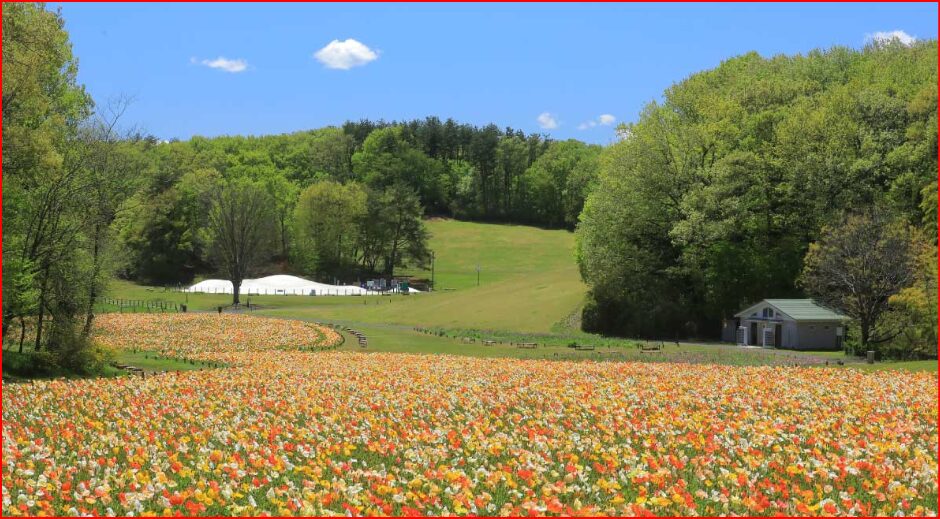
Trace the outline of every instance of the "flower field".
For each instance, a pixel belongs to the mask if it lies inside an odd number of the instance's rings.
[[[709,366],[659,363],[569,362],[298,350],[332,343],[329,329],[246,317],[220,324],[214,314],[172,324],[136,315],[101,319],[101,340],[115,346],[159,350],[232,363],[230,368],[172,373],[150,377],[3,384],[3,515],[443,515],[606,515],[937,515],[937,374],[805,368]],[[320,332],[314,342],[294,343],[308,334],[308,326]]]
[[[158,314],[154,313],[126,314],[113,313],[97,316],[95,338],[102,345],[116,349],[128,349],[154,351],[168,357],[202,360],[216,360],[237,361],[242,359],[238,354],[271,350],[317,350],[335,346],[342,338],[332,329],[308,322],[228,314]]]

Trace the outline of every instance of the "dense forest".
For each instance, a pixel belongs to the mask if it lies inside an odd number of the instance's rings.
[[[587,199],[578,232],[580,270],[592,289],[583,316],[585,329],[613,334],[670,337],[717,337],[722,320],[759,299],[825,295],[803,261],[812,244],[856,215],[875,213],[903,226],[905,233],[918,242],[909,252],[911,261],[920,265],[916,276],[908,276],[911,289],[918,288],[912,315],[929,316],[897,326],[902,331],[927,328],[919,337],[920,347],[936,347],[937,41],[918,42],[908,47],[896,41],[858,49],[838,48],[795,56],[762,57],[753,53],[729,59],[713,70],[697,73],[666,90],[661,101],[648,105],[636,122],[621,129],[626,138],[606,149],[601,158],[598,184]],[[839,269],[846,271],[857,258],[843,253]],[[871,305],[883,305],[893,294],[889,291],[874,299]],[[913,261],[926,248],[930,262]],[[865,264],[862,275],[870,278],[873,267]],[[873,240],[871,248],[883,246],[884,241]],[[885,337],[897,339],[905,334],[900,332]]]

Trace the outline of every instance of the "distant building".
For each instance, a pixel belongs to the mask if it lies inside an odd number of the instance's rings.
[[[744,345],[803,350],[842,350],[848,317],[821,305],[810,299],[765,299],[735,314],[734,318],[723,321],[722,339],[727,342],[734,342]]]

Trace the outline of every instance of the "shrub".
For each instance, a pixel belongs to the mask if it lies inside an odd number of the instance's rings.
[[[58,357],[50,351],[29,351],[21,353],[14,351],[5,351],[3,355],[2,367],[3,372],[26,378],[47,377],[56,375],[60,373],[61,369],[58,363]]]

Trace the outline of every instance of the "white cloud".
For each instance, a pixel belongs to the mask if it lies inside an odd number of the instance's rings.
[[[332,69],[348,70],[354,67],[364,65],[378,58],[378,53],[362,43],[354,39],[349,38],[344,41],[334,40],[315,53],[314,57],[325,66]]]
[[[616,117],[610,114],[601,114],[597,118],[580,124],[577,128],[580,130],[584,130],[598,126],[608,126],[613,125],[616,120]]]
[[[242,59],[233,59],[231,60],[221,56],[213,60],[204,59],[199,62],[201,64],[208,67],[225,71],[231,73],[237,73],[245,71],[247,68],[247,62]]]
[[[895,30],[891,31],[882,31],[867,35],[865,40],[879,44],[887,44],[895,40],[899,41],[902,45],[910,46],[916,41],[916,37],[908,34],[902,30]]]
[[[547,112],[543,112],[537,117],[537,121],[541,129],[549,130],[559,128],[559,123],[553,114]]]

